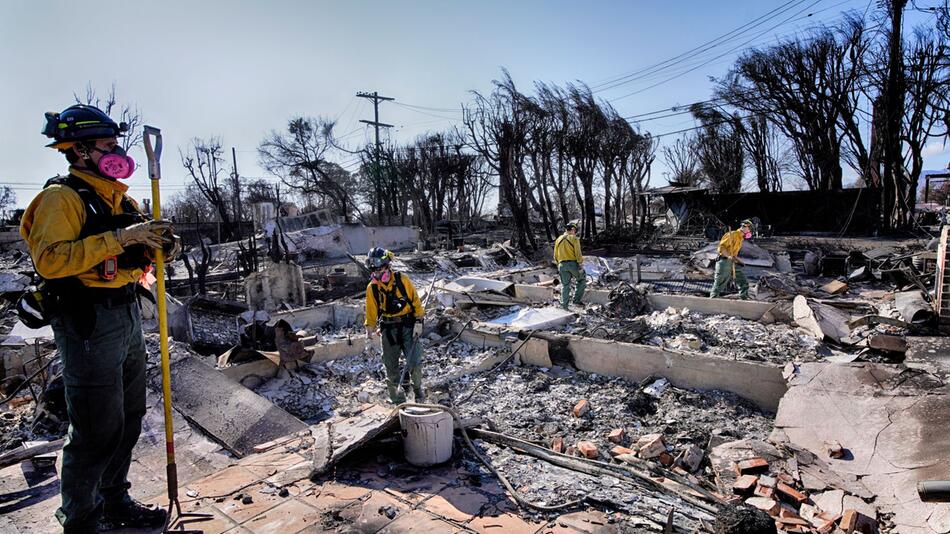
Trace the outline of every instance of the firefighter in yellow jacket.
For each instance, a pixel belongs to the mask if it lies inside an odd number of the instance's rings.
[[[580,305],[586,286],[586,273],[583,267],[583,259],[580,240],[577,236],[578,226],[576,222],[568,222],[565,226],[565,232],[554,241],[554,259],[558,267],[561,286],[561,306],[565,309],[569,308],[572,279],[576,281],[576,288],[573,300],[574,304]]]
[[[367,253],[366,265],[371,273],[371,279],[367,287],[365,300],[366,304],[365,323],[367,342],[371,343],[377,334],[382,336],[382,359],[386,370],[388,395],[394,404],[406,403],[406,394],[411,380],[415,403],[426,402],[422,386],[421,360],[422,350],[419,340],[422,330],[425,311],[411,280],[403,274],[392,270],[391,264],[394,254],[376,246]],[[399,362],[401,353],[406,357],[406,368],[401,373]]]
[[[710,298],[717,298],[726,287],[730,279],[734,279],[739,290],[739,297],[744,300],[749,299],[749,284],[741,268],[742,263],[738,256],[744,240],[752,238],[753,222],[747,219],[741,222],[739,229],[728,232],[722,237],[717,249],[719,255],[716,264],[713,284],[710,294]]]
[[[69,425],[60,476],[62,503],[56,514],[66,533],[91,533],[118,528],[156,528],[164,525],[165,510],[143,506],[129,496],[128,470],[146,409],[145,392],[146,348],[142,331],[137,287],[144,274],[151,269],[153,248],[164,247],[171,254],[175,253],[169,246],[174,242],[169,221],[149,221],[127,194],[128,187],[123,181],[135,170],[135,164],[116,141],[127,129],[93,106],[74,105],[59,113],[47,113],[43,133],[54,140],[48,146],[62,152],[70,164],[68,176],[52,178],[24,212],[19,230],[27,245],[41,281],[39,295],[46,318],[52,327],[62,365]]]

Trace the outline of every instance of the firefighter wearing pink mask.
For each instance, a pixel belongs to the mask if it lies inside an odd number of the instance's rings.
[[[416,403],[424,403],[425,398],[422,388],[421,358],[422,352],[419,338],[422,332],[422,321],[425,311],[411,280],[403,274],[392,270],[393,253],[376,246],[367,253],[366,265],[372,276],[366,290],[366,300],[365,323],[367,343],[372,344],[376,335],[382,336],[382,359],[386,370],[388,395],[394,404],[404,404],[410,382]],[[400,369],[400,355],[405,355],[407,369],[403,374]]]
[[[710,294],[710,298],[718,298],[730,280],[734,280],[739,290],[739,297],[746,301],[749,297],[749,283],[740,267],[743,263],[739,258],[739,253],[744,240],[752,238],[753,222],[747,219],[740,222],[740,228],[726,233],[719,242],[718,249],[719,256],[716,265],[713,285]]]
[[[152,295],[140,284],[152,267],[154,249],[163,248],[169,261],[180,249],[170,222],[150,220],[129,195],[125,180],[132,175],[136,165],[118,142],[128,129],[94,106],[74,105],[59,113],[46,113],[42,133],[53,141],[46,146],[58,150],[70,164],[67,175],[51,178],[22,215],[20,232],[27,244],[38,276],[37,291],[29,291],[33,304],[18,305],[18,309],[28,310],[33,319],[51,325],[62,366],[69,427],[60,474],[61,507],[55,513],[65,533],[91,533],[121,528],[150,530],[165,525],[166,511],[139,503],[129,495],[131,454],[138,440],[146,407],[146,347],[142,331],[139,295]]]

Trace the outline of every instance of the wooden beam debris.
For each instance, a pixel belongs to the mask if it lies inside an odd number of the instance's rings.
[[[5,468],[35,457],[57,451],[63,447],[65,442],[65,438],[61,438],[53,441],[32,447],[17,449],[0,455],[0,469]]]
[[[666,472],[660,480],[648,474],[624,465],[616,465],[598,461],[568,456],[517,438],[481,429],[473,428],[467,430],[470,437],[506,446],[558,466],[594,476],[609,476],[651,488],[680,499],[708,513],[717,514],[720,501],[710,492],[699,486],[691,483],[681,477],[668,476]],[[661,483],[662,478],[670,479]]]

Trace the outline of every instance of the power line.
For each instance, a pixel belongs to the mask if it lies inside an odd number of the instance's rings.
[[[630,78],[651,72],[659,68],[664,69],[698,53],[701,53],[724,43],[756,26],[769,20],[792,8],[792,4],[801,4],[808,0],[791,0],[751,21],[747,22],[732,30],[713,39],[665,60],[629,73],[612,78],[591,87],[597,92],[610,89],[625,82]],[[721,42],[724,38],[726,41]]]
[[[359,99],[356,106],[352,108],[349,118],[346,123],[347,126],[340,128],[344,130],[350,131],[351,127],[355,124],[356,118],[362,113],[363,107],[366,103],[366,101],[362,99]],[[355,95],[353,98],[356,99]]]
[[[792,0],[736,29],[674,57],[649,67],[643,68],[626,75],[612,79],[615,81],[621,78],[649,70],[654,67],[668,63],[703,47],[716,42],[744,28],[749,29],[774,18],[788,11],[785,7],[796,2]],[[670,79],[664,80],[661,84],[706,65],[750,43],[762,35],[790,21],[816,5],[823,0],[816,0],[803,10],[798,11],[791,17],[761,32],[752,38],[709,60],[704,60],[701,56],[699,63],[691,63],[687,65],[687,69],[679,72]],[[623,117],[627,120],[637,119],[667,112],[673,112],[665,115],[649,118],[644,118],[637,122],[643,122],[682,115],[690,113],[689,107],[695,104],[719,103],[721,99],[715,98],[683,105],[679,105],[654,111]],[[449,121],[458,121],[462,119],[425,112],[421,110],[462,113],[461,108],[443,108],[417,105],[400,102],[395,102],[396,105],[421,114]],[[854,0],[843,0],[830,6],[811,12],[796,20],[803,20],[819,13],[827,11],[848,3]],[[662,73],[663,68],[635,79],[629,79],[627,83]],[[760,44],[779,42],[790,37],[790,35],[776,37]],[[612,88],[603,86],[612,82],[608,81],[592,87],[603,87],[592,91],[594,93]],[[720,43],[720,45],[733,40],[743,32],[739,33]],[[417,124],[428,124],[439,121],[425,121]],[[872,0],[865,9],[864,15],[866,16]],[[625,95],[613,100],[618,100],[630,95]],[[799,5],[808,0],[799,0]],[[674,64],[668,64],[667,68],[675,66]],[[695,56],[689,60],[696,60]],[[759,24],[753,24],[759,20]],[[614,87],[624,84],[618,84]]]
[[[395,105],[402,107],[412,112],[443,119],[450,120],[462,120],[456,117],[448,117],[415,109],[419,106],[408,106],[398,102],[394,102]]]
[[[834,9],[854,1],[855,0],[843,0],[832,5],[816,11],[808,11],[823,0],[815,0],[812,4],[780,22],[758,33],[751,38],[717,55],[710,57],[703,52],[691,58],[687,61],[680,61],[665,68],[671,68],[682,64],[684,68],[652,85],[640,90],[632,92],[610,100],[615,101],[656,87],[705,66],[712,64],[734,52],[742,48],[761,46],[784,40],[793,36],[791,35],[779,36],[763,42],[755,42],[760,37],[790,22],[808,19],[820,13]],[[657,78],[664,73],[664,68],[654,72],[631,78],[610,87],[598,89],[595,92],[617,87],[637,81],[644,81]],[[821,24],[828,24],[843,18],[845,14],[826,21]],[[806,12],[809,12],[803,16],[799,16]]]
[[[739,45],[722,54],[713,57],[711,54],[699,55],[680,65],[675,66],[678,70],[675,71],[677,76],[685,74],[700,67],[707,67],[726,63],[733,60],[730,54],[743,47],[748,48],[763,47],[770,46],[775,43],[779,43],[794,36],[797,32],[778,36],[762,41],[749,41]],[[657,72],[639,77],[635,80],[629,80],[629,83],[638,82],[649,83],[670,75],[670,71],[657,71]],[[827,24],[832,23],[839,19],[839,17],[827,20],[823,23]],[[819,12],[814,12],[799,19],[803,20]],[[846,2],[852,0],[843,0]]]
[[[724,99],[720,97],[684,104],[678,104],[670,107],[623,117],[626,120],[636,122],[644,122],[652,120],[666,118],[691,113],[691,107],[695,105],[714,104],[726,103]],[[866,29],[872,33],[881,29],[882,23]],[[855,90],[864,90],[873,87],[872,83],[864,86],[855,88]],[[660,116],[652,116],[667,112],[673,112]],[[750,90],[746,94],[752,94],[755,90]]]
[[[463,119],[431,119],[433,120],[428,120],[408,123],[399,125],[397,131],[407,127],[413,126],[417,126],[436,123],[455,122],[459,122]]]
[[[344,108],[334,119],[334,124],[338,122],[339,120],[346,112],[356,99],[356,96],[352,96],[345,107]]]
[[[758,34],[753,38],[730,49],[722,53],[709,60],[650,85],[644,88],[633,91],[611,100],[613,102],[641,93],[659,86],[680,77],[685,74],[692,72],[710,63],[715,60],[720,58],[746,46],[757,38],[769,32],[788,22],[790,18]],[[816,5],[823,0],[815,0],[809,7],[793,16],[794,17]]]
[[[423,106],[415,105],[402,102],[400,103],[395,103],[403,107],[439,112],[455,112],[460,113],[462,112],[461,108],[444,108]]]

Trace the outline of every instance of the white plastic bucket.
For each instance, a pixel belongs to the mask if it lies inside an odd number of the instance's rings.
[[[413,465],[423,467],[435,465],[446,462],[451,458],[453,449],[453,419],[450,413],[441,410],[409,407],[401,410],[399,414],[400,425],[404,435],[404,454],[407,461]]]

